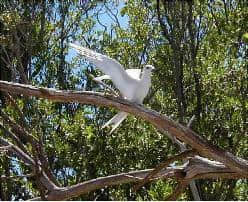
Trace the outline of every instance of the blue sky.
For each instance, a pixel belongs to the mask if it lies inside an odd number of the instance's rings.
[[[102,6],[102,11],[99,16],[100,23],[107,27],[107,32],[109,33],[111,29],[111,26],[115,24],[116,23],[115,20],[109,11],[101,4],[99,4],[96,8],[96,10],[99,10]],[[125,2],[120,0],[118,4],[112,3],[111,6],[112,6],[116,9],[110,11],[117,14],[117,16],[120,26],[123,28],[128,28],[128,26],[129,20],[127,15],[121,16],[120,12],[123,7],[125,6]],[[71,64],[72,59],[78,55],[74,49],[70,48],[68,49],[68,53],[65,58],[68,63]],[[104,31],[104,27],[98,23],[96,23],[93,30],[96,31]],[[74,68],[72,71],[73,74],[77,74],[81,69],[82,67],[79,66],[79,67]],[[94,15],[95,10],[94,8],[94,11],[88,13],[91,15]],[[71,41],[74,43],[80,44],[80,41]],[[101,38],[98,39],[101,40]]]
[[[129,20],[127,15],[121,16],[120,12],[121,10],[125,5],[124,1],[120,1],[120,2],[117,6],[115,11],[113,11],[114,14],[117,10],[117,17],[121,27],[123,28],[127,28],[128,26],[128,22]],[[111,25],[115,24],[115,23],[114,19],[109,16],[108,13],[111,15],[109,11],[107,14],[107,12],[103,13],[107,9],[103,9],[103,11],[100,15],[100,17],[99,19],[101,24],[102,24],[107,27],[107,32],[110,32],[111,26]],[[68,51],[68,55],[66,59],[69,61],[71,60],[71,58],[76,56],[77,55],[75,51],[71,49],[69,50]],[[96,25],[94,27],[94,31],[104,31],[104,27],[98,23],[96,23]],[[101,7],[101,5],[100,3],[98,7]],[[76,41],[75,43],[81,43],[77,41]],[[94,13],[92,13],[93,11],[91,12],[92,16]]]

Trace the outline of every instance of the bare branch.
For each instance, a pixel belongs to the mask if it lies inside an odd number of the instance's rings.
[[[3,138],[0,137],[0,145],[1,143],[4,147],[6,149],[10,152],[18,156],[18,158],[22,160],[24,164],[28,165],[26,166],[31,166],[31,168],[35,174],[35,176],[37,180],[37,182],[42,184],[46,189],[50,191],[57,190],[58,188],[58,186],[50,180],[46,173],[41,170],[40,169],[40,165],[37,165],[35,161],[26,153],[24,152],[18,147],[9,142]]]
[[[6,149],[12,153],[16,154],[26,165],[30,165],[34,166],[35,164],[34,160],[27,154],[24,152],[18,147],[9,142],[3,138],[0,137],[0,144],[4,145]]]
[[[134,191],[137,191],[139,189],[149,181],[149,179],[150,179],[158,173],[163,169],[169,166],[169,164],[170,164],[176,161],[181,160],[193,155],[197,154],[197,152],[193,150],[187,150],[189,151],[185,151],[179,154],[168,159],[164,162],[159,164],[153,171],[146,176],[144,180],[143,180],[134,187]]]
[[[18,113],[20,117],[23,124],[24,127],[25,125],[25,128],[29,130],[29,128],[25,120],[25,119],[24,115],[22,111],[19,107],[16,102],[10,94],[11,93],[6,93],[6,95],[10,101],[10,103],[14,106]]]
[[[199,201],[201,200],[199,192],[196,185],[196,181],[194,180],[192,180],[189,184],[191,192],[192,192],[193,197],[195,201]],[[187,148],[185,144],[180,142],[178,139],[176,143],[179,144],[179,145],[181,152],[185,151]],[[194,115],[193,115],[187,125],[188,128],[190,128],[196,116]],[[183,162],[186,163],[185,159]],[[175,191],[176,193],[176,190]]]
[[[47,197],[46,195],[47,200],[66,200],[70,198],[85,194],[91,191],[108,186],[110,186],[127,183],[135,182],[141,179],[144,179],[148,173],[152,171],[152,169],[148,169],[146,170],[136,171],[114,175],[98,178],[80,183],[76,185],[64,188],[61,188],[49,193]],[[171,172],[175,172],[174,173],[173,175],[177,176],[177,174],[182,172],[182,169],[175,170],[167,169],[169,170],[162,171],[155,176],[150,180],[155,180],[161,178],[167,178],[172,176]],[[40,200],[40,198],[35,198],[31,200]]]
[[[219,24],[219,23],[215,14],[214,15],[213,6],[209,3],[208,2],[208,7],[212,16],[214,20],[214,22],[217,28],[219,36],[220,35],[222,34]]]
[[[176,201],[177,199],[180,195],[185,189],[189,183],[189,181],[187,180],[183,180],[185,181],[181,181],[177,186],[173,193],[167,198],[164,200],[169,201]]]
[[[50,167],[46,153],[44,149],[45,148],[41,139],[39,143],[37,146],[38,159],[39,159],[41,164],[41,168],[42,168],[49,179],[53,183],[57,186],[59,187],[60,185],[59,183],[53,174],[50,168]]]
[[[201,201],[201,198],[197,187],[196,182],[195,180],[192,180],[189,184],[191,192],[192,192],[193,197],[194,201]]]
[[[162,26],[162,31],[167,40],[171,43],[169,44],[172,44],[173,40],[172,41],[171,35],[170,35],[168,30],[161,17],[161,12],[160,14],[161,9],[160,4],[160,0],[157,0],[156,8],[157,10],[158,16],[158,20],[160,24],[161,28]],[[172,28],[171,24],[168,25],[170,25],[170,28]],[[167,22],[169,23],[169,21]]]
[[[16,55],[19,65],[17,66],[18,68],[19,73],[23,83],[28,84],[28,80],[26,75],[24,69],[21,58],[21,45],[22,45],[20,41],[20,37],[19,39],[17,32],[15,30],[14,35],[15,39],[17,43],[16,44]]]
[[[20,146],[20,150],[21,148],[23,152],[28,153],[26,148],[22,142],[17,136],[7,129],[0,123],[0,129],[4,132],[4,136],[8,138],[11,138],[13,142],[14,141],[17,145],[19,148]]]
[[[27,178],[34,177],[34,174],[30,173],[32,174],[23,175],[11,176],[6,176],[4,175],[0,176],[1,181],[2,180],[19,180],[19,178]]]
[[[229,168],[227,168],[222,164],[216,162],[203,159],[196,159],[196,161],[193,157],[189,164],[185,164],[182,166],[168,167],[162,170],[150,179],[150,181],[161,179],[174,178],[182,182],[189,182],[193,179],[216,178],[238,179],[243,177],[240,174],[232,172]],[[154,169],[146,169],[148,170],[133,171],[131,172],[114,175],[94,179],[68,187],[63,188],[59,188],[51,192],[46,196],[47,200],[65,200],[88,193],[88,192],[108,186],[110,186],[127,183],[133,183],[138,182],[145,179]],[[180,194],[178,190],[183,188],[182,186],[178,188],[177,193]],[[207,167],[211,167],[213,169],[208,170]],[[35,198],[34,200],[40,200],[40,198]],[[194,176],[190,175],[194,172]],[[196,167],[201,169],[195,169]]]
[[[154,125],[159,130],[165,133],[169,133],[173,136],[184,142],[194,148],[203,156],[214,159],[220,162],[229,167],[234,171],[239,173],[247,177],[248,175],[248,161],[240,158],[235,157],[234,155],[218,147],[213,145],[209,142],[201,137],[190,129],[180,124],[175,122],[164,115],[162,115],[155,111],[147,109],[140,105],[127,101],[127,100],[105,95],[101,93],[88,92],[76,91],[65,91],[46,88],[38,88],[33,86],[3,81],[0,81],[0,87],[1,91],[14,93],[23,94],[27,96],[34,96],[42,98],[46,98],[53,101],[58,102],[78,102],[84,104],[88,104],[102,106],[113,107],[118,109],[140,117],[148,121]]]
[[[22,143],[19,138],[23,138],[32,145],[32,148],[33,154],[36,160],[35,163],[36,167],[39,163],[36,162],[40,161],[40,165],[46,174],[52,182],[58,186],[59,186],[59,184],[53,175],[50,169],[49,170],[49,165],[47,161],[47,158],[44,151],[43,152],[44,148],[42,148],[42,142],[37,140],[37,139],[25,131],[26,130],[12,120],[10,117],[1,110],[0,109],[0,114],[1,116],[4,120],[15,132],[15,134],[14,134],[10,131],[9,131],[4,127],[0,124],[0,129],[2,129],[10,138],[14,140],[23,152],[27,154],[28,152],[25,147]],[[15,135],[16,133],[18,136],[18,137]]]
[[[61,189],[52,181],[51,180],[46,174],[46,173],[41,171],[40,175],[36,176],[39,182],[50,192],[57,190]]]
[[[112,21],[116,23],[119,28],[121,27],[121,25],[117,16],[118,15],[118,11],[117,9],[115,14],[113,11],[113,8],[109,8],[106,3],[105,5],[104,3],[104,6],[107,10],[109,13],[107,13],[108,15],[112,20]]]
[[[6,124],[8,124],[19,138],[24,138],[24,139],[32,144],[34,144],[39,141],[33,136],[27,133],[24,128],[19,125],[13,120],[3,111],[0,108],[0,115],[3,119]]]
[[[8,148],[9,150],[11,146],[4,146],[0,147],[0,152],[4,152],[8,151]]]

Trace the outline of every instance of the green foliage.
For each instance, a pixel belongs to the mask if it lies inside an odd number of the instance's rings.
[[[248,33],[244,33],[242,36],[243,41],[246,43],[248,43]]]

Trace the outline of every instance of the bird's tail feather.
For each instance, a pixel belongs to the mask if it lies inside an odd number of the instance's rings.
[[[110,135],[121,123],[128,115],[128,113],[124,112],[120,112],[118,113],[113,117],[106,123],[104,125],[102,128],[104,128],[110,125],[114,125],[112,127],[111,133],[110,131]]]

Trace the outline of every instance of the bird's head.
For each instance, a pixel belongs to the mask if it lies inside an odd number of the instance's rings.
[[[151,65],[145,65],[143,69],[143,71],[151,73],[151,72],[155,70],[155,67]]]

